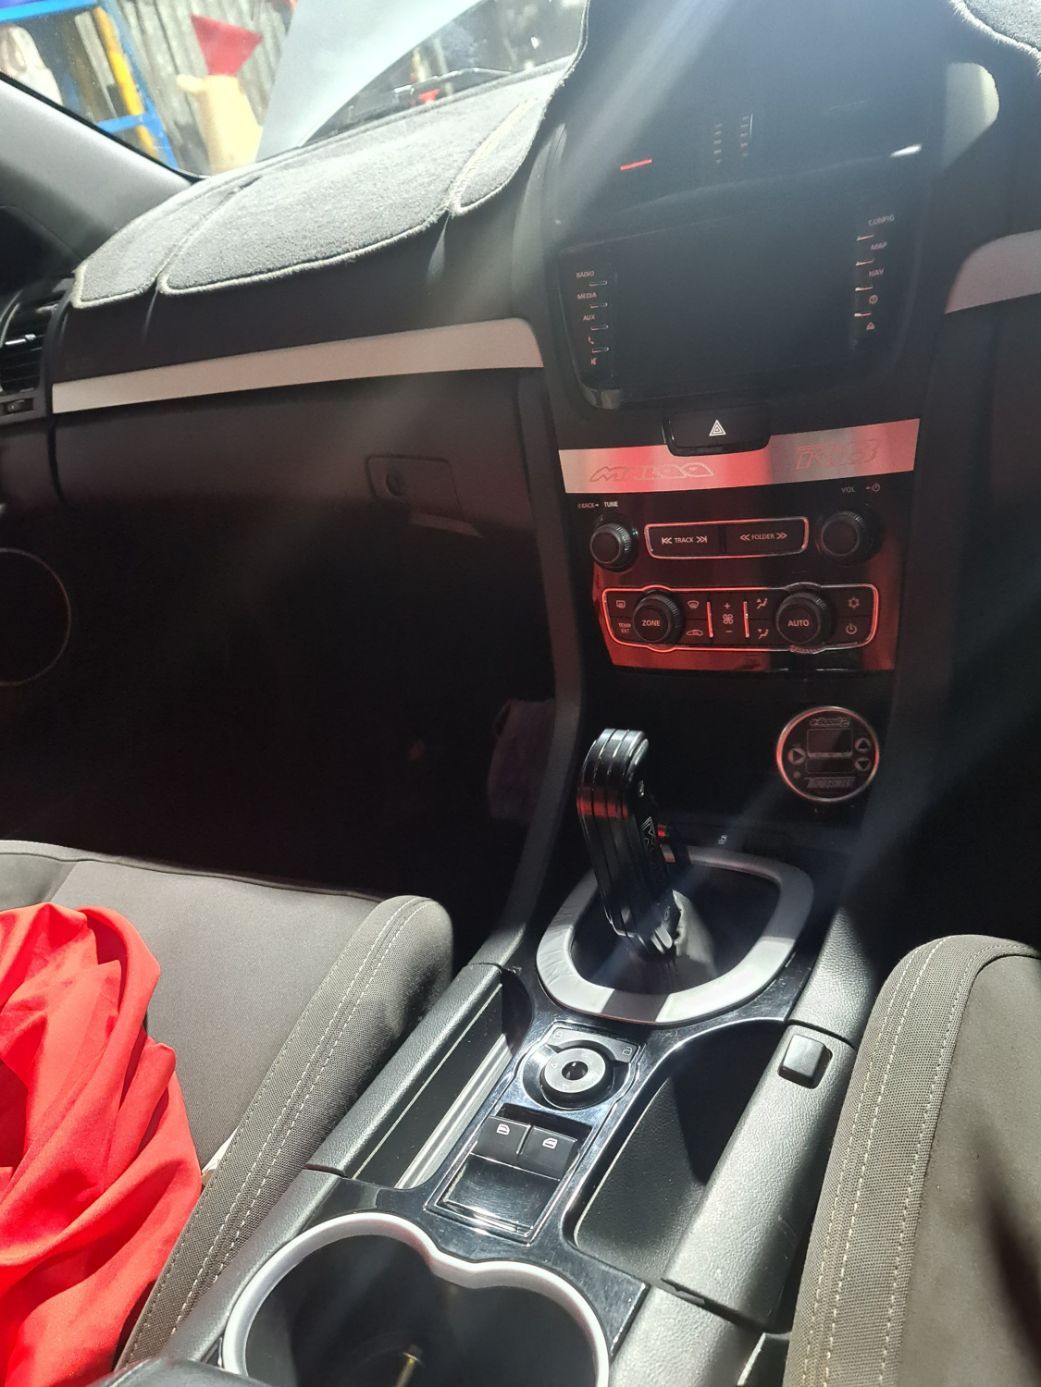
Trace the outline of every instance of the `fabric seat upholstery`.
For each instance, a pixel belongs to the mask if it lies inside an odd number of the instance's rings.
[[[132,1333],[122,1361],[161,1351],[172,1332],[260,1222],[333,1126],[447,984],[451,967],[451,925],[443,908],[428,899],[404,896],[382,901],[346,892],[331,892],[78,852],[48,844],[0,842],[0,909],[50,900],[70,907],[101,906],[121,912],[136,928],[160,963],[160,978],[149,1009],[148,1032],[174,1048],[192,1132],[203,1165],[228,1144]]]
[[[77,852],[56,846],[9,841],[0,843],[0,909],[48,900],[68,906],[95,905],[115,909],[131,921],[158,960],[162,971],[149,1011],[149,1033],[175,1048],[179,1075],[200,1160],[204,1165],[228,1138],[253,1097],[282,1044],[341,951],[379,904],[374,898],[346,892],[330,892]],[[433,902],[411,926],[407,957],[401,940],[399,969],[425,962],[420,955],[445,949],[447,920]]]
[[[1041,1381],[1041,1181],[1036,1154],[1041,1147],[1041,961],[1033,950],[1019,943],[972,935],[941,939],[913,951],[886,983],[873,1011],[841,1114],[812,1235],[795,1316],[784,1387],[979,1387],[983,1382],[1022,1387]]]

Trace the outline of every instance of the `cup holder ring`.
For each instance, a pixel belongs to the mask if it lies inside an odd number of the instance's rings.
[[[323,1222],[298,1235],[275,1253],[242,1289],[232,1308],[222,1340],[220,1363],[227,1372],[249,1377],[249,1340],[258,1316],[285,1279],[314,1253],[346,1240],[364,1238],[390,1240],[417,1255],[431,1279],[465,1291],[514,1291],[530,1293],[550,1302],[569,1317],[577,1331],[574,1343],[584,1343],[583,1354],[588,1354],[588,1381],[592,1387],[608,1387],[609,1353],[604,1331],[587,1300],[562,1277],[542,1268],[512,1260],[469,1262],[442,1251],[420,1227],[398,1216],[377,1212],[348,1214]]]

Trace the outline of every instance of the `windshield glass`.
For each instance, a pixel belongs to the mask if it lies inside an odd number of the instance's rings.
[[[0,0],[0,73],[77,113],[126,143],[189,173],[208,174],[228,170],[415,106],[427,105],[470,88],[570,57],[580,42],[585,0],[335,0],[99,0]]]

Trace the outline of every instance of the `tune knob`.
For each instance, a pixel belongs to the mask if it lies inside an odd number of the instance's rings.
[[[594,560],[599,566],[611,570],[621,570],[632,562],[634,545],[631,531],[622,524],[615,522],[606,522],[597,526],[590,537],[589,550]]]
[[[833,614],[828,604],[821,596],[811,592],[797,592],[786,598],[777,608],[776,625],[783,639],[795,646],[808,647],[820,645],[827,639],[832,626]]]
[[[870,518],[856,511],[840,511],[829,516],[821,525],[819,533],[819,548],[825,555],[841,562],[853,562],[869,557],[877,547],[877,531]]]
[[[683,626],[683,615],[678,603],[664,593],[650,593],[637,603],[633,613],[633,631],[645,643],[658,645],[672,643],[681,633]]]

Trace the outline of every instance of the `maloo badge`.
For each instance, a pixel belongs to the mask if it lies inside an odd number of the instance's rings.
[[[879,450],[879,440],[869,437],[860,437],[852,439],[815,441],[801,445],[796,452],[795,471],[817,469],[828,470],[842,467],[851,468],[858,472],[865,470],[875,459]]]
[[[588,478],[590,484],[676,481],[716,476],[714,470],[705,463],[694,460],[683,461],[631,464],[620,463],[602,466]]]

